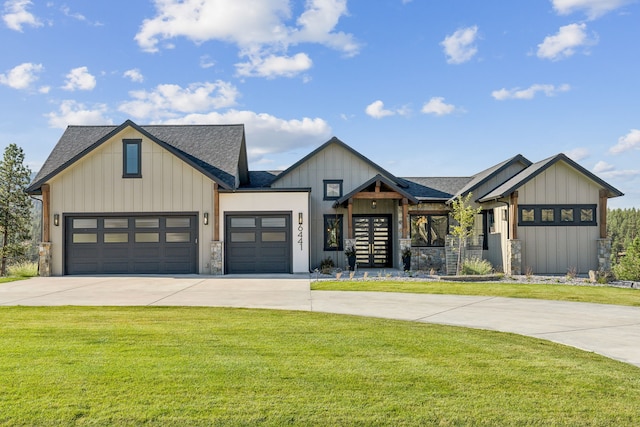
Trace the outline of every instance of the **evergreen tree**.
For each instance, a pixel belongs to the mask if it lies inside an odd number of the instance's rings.
[[[617,279],[621,280],[640,281],[640,237],[636,237],[631,244],[626,247],[626,252],[618,264],[613,266],[612,270]]]
[[[5,148],[4,156],[0,162],[0,255],[1,259],[0,268],[0,276],[5,276],[8,258],[16,258],[25,254],[28,248],[27,242],[30,238],[31,218],[31,201],[25,190],[29,184],[31,172],[24,164],[24,151],[15,144],[11,144]]]

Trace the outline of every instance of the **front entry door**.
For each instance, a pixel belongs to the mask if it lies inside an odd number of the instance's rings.
[[[388,267],[392,267],[391,242],[391,215],[384,216],[353,216],[353,225],[354,237],[356,241],[356,262],[359,267],[372,267],[377,268]]]

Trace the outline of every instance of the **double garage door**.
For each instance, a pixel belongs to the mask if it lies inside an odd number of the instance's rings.
[[[197,215],[193,214],[149,215],[139,216],[117,215],[91,216],[65,216],[65,274],[189,274],[198,272]]]
[[[228,274],[249,273],[292,273],[291,236],[291,215],[287,213],[264,213],[262,214],[228,214],[225,219],[226,240],[225,270]]]

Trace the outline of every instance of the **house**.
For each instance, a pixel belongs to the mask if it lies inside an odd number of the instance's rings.
[[[413,268],[451,272],[450,203],[456,197],[471,193],[476,204],[484,208],[476,221],[475,238],[467,250],[491,261],[496,268],[519,274],[529,268],[538,273],[565,273],[569,267],[581,272],[607,267],[606,200],[623,194],[562,154],[535,164],[519,155],[469,177],[397,177],[334,137],[282,172],[248,171],[244,125],[139,125],[129,120],[118,126],[69,126],[27,191],[43,200],[43,224],[40,267],[41,275],[92,274],[209,274],[310,272],[328,258],[345,269],[344,248],[356,247],[358,268],[399,268],[401,250],[409,246],[414,256]]]

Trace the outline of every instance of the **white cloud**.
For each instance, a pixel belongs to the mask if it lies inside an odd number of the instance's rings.
[[[34,83],[38,80],[38,73],[42,72],[45,68],[41,64],[27,63],[23,63],[10,70],[5,74],[0,74],[0,84],[8,86],[14,89],[30,89]]]
[[[593,169],[593,173],[602,173],[612,171],[616,168],[614,166],[604,161],[599,161],[594,165]]]
[[[13,30],[22,32],[23,25],[28,25],[34,27],[38,27],[43,25],[42,22],[26,9],[32,5],[32,1],[28,0],[7,0],[4,4],[4,13],[2,17],[7,27]]]
[[[270,78],[281,76],[288,77],[292,77],[311,68],[312,62],[306,53],[299,53],[292,57],[270,55],[266,57],[259,56],[250,58],[249,62],[240,63],[236,64],[238,75],[243,76],[256,76]]]
[[[583,147],[579,147],[565,152],[563,153],[573,160],[577,162],[586,158],[590,156],[590,153],[588,149]]]
[[[632,129],[627,135],[623,136],[618,139],[618,143],[609,149],[609,152],[613,154],[619,154],[623,152],[635,149],[636,150],[640,149],[640,130],[636,129]]]
[[[168,124],[236,124],[241,123],[245,125],[247,135],[250,140],[248,144],[248,154],[251,162],[265,161],[265,156],[276,153],[281,153],[303,147],[313,146],[325,141],[330,137],[332,130],[326,121],[320,118],[307,118],[287,120],[264,113],[260,114],[250,111],[241,111],[232,109],[223,113],[213,112],[205,114],[191,114],[183,117],[166,120],[161,123]]]
[[[444,47],[444,51],[447,57],[447,63],[454,64],[459,64],[469,61],[477,52],[477,48],[474,44],[478,35],[478,26],[471,26],[473,27],[463,28],[456,31],[451,35],[446,37],[440,44]]]
[[[144,81],[144,77],[140,71],[139,69],[135,68],[136,69],[131,69],[124,72],[123,76],[128,78],[133,82],[142,82]]]
[[[144,20],[135,38],[141,48],[149,53],[158,51],[160,41],[165,41],[179,37],[185,37],[197,43],[213,40],[225,41],[237,45],[240,57],[248,57],[249,61],[237,65],[246,75],[261,76],[265,74],[270,77],[274,77],[279,69],[285,77],[309,68],[311,62],[306,53],[300,53],[292,57],[287,55],[289,46],[305,43],[320,44],[342,52],[348,56],[356,55],[360,49],[352,34],[334,31],[340,18],[347,15],[346,0],[306,0],[304,11],[296,18],[292,16],[291,2],[287,0],[155,0],[157,14],[154,18]],[[272,65],[275,58],[287,60],[285,65]],[[267,67],[266,71],[259,67]],[[251,64],[256,64],[255,70]]]
[[[587,36],[585,23],[579,24],[572,24],[560,27],[558,33],[554,35],[545,37],[544,41],[538,46],[537,56],[542,59],[559,60],[572,56],[576,51],[576,49],[582,46],[588,46],[597,43],[597,39],[589,39]]]
[[[73,100],[65,100],[60,105],[58,112],[52,112],[46,115],[49,120],[49,127],[65,129],[69,125],[95,125],[112,124],[111,119],[106,118],[107,106],[103,104],[98,104],[92,109],[88,108],[83,104]]]
[[[492,97],[499,101],[510,99],[533,99],[537,93],[544,93],[548,98],[557,95],[558,93],[565,92],[570,90],[570,85],[564,84],[556,87],[555,85],[547,84],[535,84],[525,89],[516,88],[508,89],[504,88],[492,92]]]
[[[184,114],[203,112],[213,109],[229,107],[236,104],[236,99],[239,95],[236,87],[229,83],[221,81],[213,83],[194,83],[185,88],[178,85],[168,84],[159,85],[152,91],[143,90],[129,92],[133,100],[125,102],[120,105],[119,110],[137,118],[160,120],[178,117],[179,115]]]
[[[213,61],[209,55],[202,55],[200,58],[200,67],[206,69],[206,68],[210,68],[215,66],[215,61]]]
[[[439,116],[447,115],[453,113],[456,109],[455,105],[450,104],[446,104],[443,97],[432,97],[428,102],[423,105],[421,112],[427,114],[433,114]]]
[[[96,85],[96,81],[95,77],[88,72],[88,68],[86,66],[72,69],[66,76],[66,83],[63,89],[71,91],[80,90],[90,90],[94,89]]]
[[[406,116],[411,112],[408,107],[404,107],[393,110],[386,110],[384,107],[384,102],[377,100],[366,106],[368,107],[364,109],[368,116],[372,117],[375,119],[380,119],[384,117],[397,115],[400,116]]]
[[[552,0],[553,7],[559,15],[567,15],[577,11],[584,11],[590,19],[595,19],[626,4],[631,3],[631,0]]]

